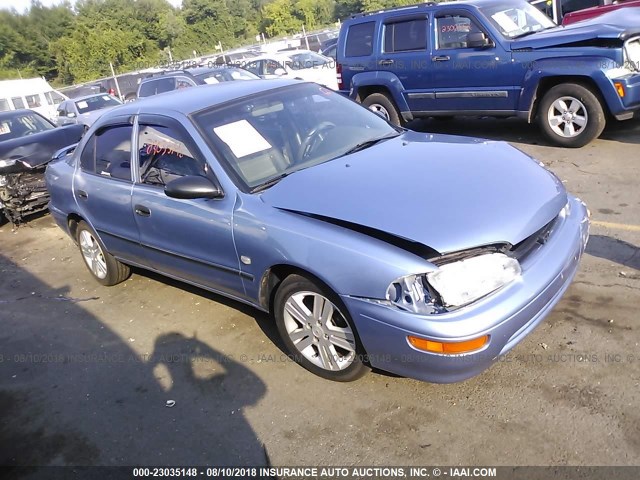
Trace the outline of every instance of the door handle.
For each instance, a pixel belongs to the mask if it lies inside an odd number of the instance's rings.
[[[137,204],[134,208],[136,214],[141,216],[148,217],[152,214],[151,213],[150,209],[142,205]]]
[[[436,56],[432,57],[432,61],[440,62],[441,61],[449,61],[450,59],[450,57],[446,55],[441,55],[443,56]]]
[[[395,64],[393,59],[384,59],[379,61],[379,65],[383,66],[387,66]]]
[[[77,193],[79,198],[84,199],[88,199],[88,193],[82,190],[78,190]]]

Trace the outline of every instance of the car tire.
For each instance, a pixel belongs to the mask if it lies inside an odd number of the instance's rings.
[[[579,148],[589,143],[600,135],[605,127],[606,121],[603,105],[597,95],[587,87],[579,84],[566,83],[555,86],[544,95],[539,105],[537,117],[541,129],[550,141],[559,146],[571,148]]]
[[[91,227],[86,222],[80,221],[76,229],[76,240],[79,247],[85,264],[95,279],[101,284],[105,286],[112,286],[122,282],[128,278],[130,274],[130,270],[128,266],[122,263],[106,251],[104,246]]]
[[[319,286],[308,278],[298,275],[290,275],[281,283],[276,292],[274,300],[274,316],[279,333],[292,359],[309,371],[319,376],[333,381],[344,382],[354,381],[366,374],[370,369],[363,361],[363,350],[357,333],[348,312],[337,295]]]
[[[393,100],[383,93],[374,93],[369,95],[362,101],[362,105],[383,117],[390,123],[396,126],[401,126],[402,121],[398,110]]]

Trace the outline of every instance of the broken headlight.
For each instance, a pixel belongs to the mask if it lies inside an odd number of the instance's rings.
[[[458,307],[468,304],[489,294],[518,278],[521,274],[521,269],[517,260],[501,253],[491,253],[468,258],[439,266],[437,270],[423,275],[410,275],[399,279],[392,283],[387,290],[386,299],[400,309],[419,314],[431,314],[445,312],[447,307]]]

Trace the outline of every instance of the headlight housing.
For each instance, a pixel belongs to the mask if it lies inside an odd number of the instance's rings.
[[[16,164],[17,159],[9,159],[7,160],[0,160],[0,168],[3,168],[10,167]]]
[[[388,301],[398,308],[418,314],[432,314],[445,312],[452,307],[461,307],[481,298],[511,282],[521,275],[521,267],[517,260],[502,253],[490,253],[472,257],[439,266],[437,270],[423,275],[411,275],[398,279],[388,287],[386,296]]]

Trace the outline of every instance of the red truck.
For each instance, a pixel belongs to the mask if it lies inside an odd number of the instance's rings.
[[[590,19],[612,11],[625,7],[640,7],[640,0],[529,0],[531,4],[535,6],[546,14],[558,24],[566,25],[580,21]]]

